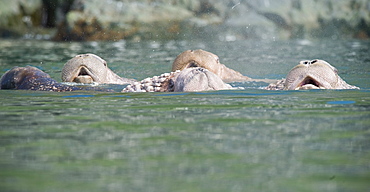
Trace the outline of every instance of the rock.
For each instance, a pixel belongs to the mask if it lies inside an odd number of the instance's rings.
[[[55,31],[55,27],[60,23],[65,20],[65,14],[69,11],[74,0],[5,0],[0,0],[0,37],[18,37],[22,36],[26,38],[38,38],[50,39],[50,35],[54,35]]]
[[[32,28],[39,25],[41,20],[41,14],[39,14],[41,10],[41,0],[0,0],[0,37],[18,37],[28,33],[32,33]]]
[[[71,35],[61,36],[60,40],[64,39],[78,39],[84,35],[80,33],[82,24],[87,28],[89,24],[94,30],[83,29],[87,31],[87,40],[101,39],[106,40],[111,40],[124,38],[149,39],[158,39],[167,38],[172,39],[201,38],[205,37],[218,38],[226,41],[246,38],[271,39],[306,38],[329,37],[337,38],[344,37],[369,37],[370,15],[369,16],[370,3],[365,0],[338,0],[334,2],[323,0],[312,1],[294,0],[235,1],[213,0],[163,0],[159,1],[143,0],[132,2],[122,0],[116,1],[86,0],[84,4],[85,9],[80,12],[70,12],[67,17],[68,23],[67,27],[60,28],[60,34],[63,34],[63,29],[72,29]],[[96,35],[90,35],[90,31],[95,31]],[[101,35],[101,33],[109,35]]]
[[[237,0],[139,0],[135,1],[121,0],[14,0],[0,0],[0,34],[6,35],[13,34],[23,35],[28,34],[31,28],[32,33],[39,33],[37,29],[41,27],[51,28],[58,26],[54,39],[62,41],[68,40],[85,41],[131,39],[182,39],[207,38],[231,41],[250,38],[264,39],[315,38],[325,37],[334,38],[370,38],[370,2],[366,0],[338,0],[334,1],[322,0],[307,1],[303,0],[265,0],[257,1],[247,0],[243,1]]]
[[[299,0],[265,0],[263,1],[245,1],[239,4],[234,5],[235,12],[230,12],[230,16],[225,22],[228,28],[235,28],[240,29],[237,35],[246,37],[250,37],[266,39],[270,39],[273,37],[277,39],[300,38],[313,38],[330,37],[334,38],[349,37],[361,37],[368,38],[370,34],[370,2],[365,0],[355,0],[351,1],[343,0],[330,1],[320,0],[313,1]],[[235,35],[235,32],[230,33]]]

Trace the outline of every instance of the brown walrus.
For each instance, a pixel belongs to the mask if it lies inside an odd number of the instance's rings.
[[[0,89],[12,89],[29,90],[48,91],[52,91],[61,92],[68,91],[83,90],[78,87],[70,86],[59,83],[53,79],[46,73],[35,67],[29,66],[24,67],[15,67],[3,74],[0,80]]]
[[[199,49],[197,50],[188,50],[181,53],[177,57],[174,61],[172,67],[172,71],[181,70],[186,68],[197,67],[201,67],[207,69],[220,77],[224,82],[243,81],[251,81],[251,78],[243,75],[241,73],[227,67],[223,64],[220,63],[218,56],[210,52]]]

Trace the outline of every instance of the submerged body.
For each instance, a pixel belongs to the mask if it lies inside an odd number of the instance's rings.
[[[250,78],[243,76],[239,73],[226,67],[218,62],[218,57],[211,53],[201,50],[194,51],[185,51],[176,58],[173,64],[173,69],[180,69],[173,72],[164,74],[145,79],[140,82],[134,80],[122,78],[117,75],[107,67],[106,62],[96,55],[90,54],[78,55],[66,63],[62,72],[62,80],[83,83],[91,83],[95,82],[102,83],[130,84],[121,92],[184,92],[232,89],[230,85],[224,82],[225,78],[229,80],[233,77],[235,81],[238,78],[251,80]],[[316,59],[311,61],[302,61],[287,74],[286,78],[271,84],[264,89],[271,90],[289,90],[312,89],[358,89],[358,87],[347,84],[338,74],[337,69],[325,61]],[[57,82],[44,72],[34,67],[27,66],[25,67],[15,67],[3,75],[0,80],[1,85],[0,89],[21,89],[45,91],[68,91],[81,90],[110,91],[108,90],[99,90],[99,88],[83,88],[62,84]]]
[[[66,82],[87,83],[113,84],[129,84],[137,81],[133,79],[123,78],[114,73],[110,68],[108,68],[107,62],[98,56],[93,54],[82,54],[76,56],[67,62],[64,66],[62,70],[62,81]]]
[[[29,66],[24,67],[15,67],[3,74],[0,80],[0,85],[1,85],[0,89],[15,89],[26,90],[49,91],[53,91],[60,92],[69,91],[82,90],[78,87],[70,86],[59,83],[53,79],[46,73],[35,67]]]
[[[122,92],[172,92],[195,91],[202,91],[226,89],[230,89],[232,87],[225,83],[216,75],[203,68],[191,68],[186,70],[163,74],[158,77],[148,78],[139,83],[135,83],[126,87]],[[35,67],[29,66],[24,67],[15,67],[3,74],[0,80],[0,89],[14,89],[23,90],[46,91],[60,92],[82,90],[111,92],[113,90],[98,88],[100,87],[77,87],[60,83],[53,79],[46,73]]]
[[[266,89],[271,90],[291,90],[314,89],[360,89],[357,87],[349,84],[344,81],[338,74],[337,69],[324,60],[315,59],[311,61],[308,60],[300,61],[299,64],[289,71],[285,79],[278,81],[269,85]]]

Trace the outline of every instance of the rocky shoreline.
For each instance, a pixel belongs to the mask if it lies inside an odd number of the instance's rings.
[[[305,1],[301,0],[211,0],[140,0],[136,1],[120,0],[9,0],[0,0],[0,37],[5,38],[21,37],[50,39],[58,41],[92,41],[103,40],[112,41],[124,39],[175,39],[216,38],[227,41],[252,38],[256,39],[329,38],[337,39],[342,38],[353,38],[368,39],[370,35],[370,2],[366,0],[338,0],[334,1],[320,0]]]

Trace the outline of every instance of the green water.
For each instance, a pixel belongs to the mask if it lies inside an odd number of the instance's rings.
[[[266,84],[256,83],[238,83],[232,84],[246,89],[195,93],[115,93],[81,92],[55,93],[30,91],[0,90],[0,191],[141,191],[308,191],[370,191],[370,68],[369,41],[331,41],[327,40],[313,41],[284,41],[197,42],[187,41],[149,42],[79,43],[57,43],[42,41],[20,41],[0,40],[0,69],[2,73],[14,66],[34,65],[42,69],[59,81],[61,68],[65,62],[76,54],[89,52],[99,55],[108,61],[109,66],[121,76],[139,79],[161,74],[170,70],[172,60],[183,50],[201,48],[215,53],[220,56],[220,61],[228,66],[254,78],[282,78],[300,60],[317,58],[326,60],[336,67],[341,75],[348,83],[359,86],[361,90],[270,91],[259,89]],[[122,86],[106,85],[120,91]]]

